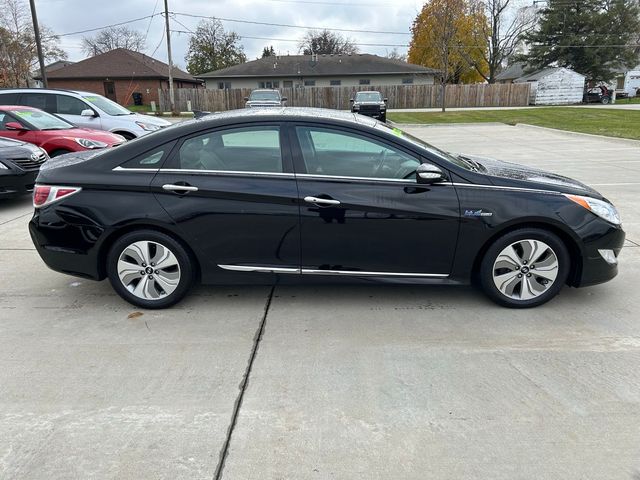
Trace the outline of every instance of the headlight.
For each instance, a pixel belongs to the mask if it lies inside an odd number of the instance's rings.
[[[89,149],[104,148],[108,146],[108,144],[100,141],[93,140],[82,138],[74,138],[75,141],[80,145],[85,148]]]
[[[596,215],[613,224],[618,225],[622,223],[618,212],[614,206],[608,202],[584,196],[565,194],[565,197],[595,214]]]
[[[0,170],[7,170],[9,169],[6,165],[1,162],[0,163]]]
[[[161,127],[159,126],[147,123],[140,122],[136,122],[136,124],[144,130],[147,131],[155,131],[160,129]]]

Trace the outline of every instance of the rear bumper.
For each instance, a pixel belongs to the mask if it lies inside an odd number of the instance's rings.
[[[623,246],[625,237],[625,232],[620,228],[611,228],[609,232],[596,240],[585,245],[585,250],[582,259],[582,268],[580,274],[577,279],[575,286],[580,287],[588,286],[603,283],[612,279],[618,274],[618,267],[617,258]],[[601,251],[612,251],[615,257],[615,263],[606,260]]]
[[[60,222],[47,222],[37,209],[29,224],[30,235],[38,253],[47,266],[53,270],[70,275],[97,280],[102,280],[105,276],[98,270],[98,250],[93,240],[98,232],[86,230],[87,227],[73,226]],[[74,239],[73,243],[69,239]]]
[[[0,174],[0,196],[7,196],[18,195],[32,192],[33,190],[38,171],[33,171],[20,173],[16,173],[12,171],[8,174]]]

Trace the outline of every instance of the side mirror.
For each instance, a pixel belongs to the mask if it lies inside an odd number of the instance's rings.
[[[17,122],[7,122],[5,125],[6,130],[22,131],[26,131],[30,129],[21,124]]]
[[[354,103],[354,99],[350,99],[350,103]]]
[[[94,117],[96,116],[95,112],[91,109],[84,109],[86,110],[82,110],[80,115],[83,117]]]
[[[438,167],[432,164],[424,163],[417,167],[416,172],[416,177],[417,183],[426,184],[430,184],[435,183],[441,181],[445,178],[443,171]]]
[[[385,97],[383,100],[385,103],[388,102],[388,98]]]
[[[289,99],[287,97],[281,97],[281,101],[285,102]]]
[[[244,99],[245,103],[247,101],[249,101],[249,97],[244,97]]]

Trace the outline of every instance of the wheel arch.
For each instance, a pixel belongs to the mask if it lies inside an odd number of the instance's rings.
[[[558,236],[565,245],[570,256],[570,269],[566,283],[571,286],[575,286],[580,278],[582,269],[582,251],[576,239],[565,229],[558,225],[551,223],[538,220],[532,220],[506,225],[492,234],[483,244],[477,253],[473,263],[472,272],[472,276],[475,280],[480,270],[480,265],[485,254],[492,244],[500,237],[513,231],[528,228],[535,228],[548,231]]]
[[[195,252],[183,238],[174,231],[165,226],[153,223],[145,222],[137,222],[124,225],[109,233],[102,242],[98,251],[98,273],[101,280],[107,277],[107,257],[112,246],[119,238],[128,233],[139,230],[151,230],[159,232],[169,236],[182,245],[190,256],[193,262],[195,272],[196,280],[200,282],[201,276],[201,266],[200,261]]]

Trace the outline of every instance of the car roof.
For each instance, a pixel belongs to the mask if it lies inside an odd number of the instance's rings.
[[[0,110],[26,110],[39,111],[39,109],[33,107],[18,105],[0,105]]]
[[[376,93],[380,94],[381,92],[373,90],[365,90],[363,91],[359,91],[355,93],[358,94],[363,94]]]
[[[257,92],[275,92],[280,93],[279,90],[273,89],[255,89],[250,93]]]
[[[293,119],[298,120],[304,119],[315,120],[334,120],[373,127],[378,122],[374,119],[359,115],[346,111],[318,108],[304,107],[275,107],[277,108],[259,109],[242,109],[213,113],[200,118],[179,123],[179,125],[192,125],[198,122],[204,122],[219,123],[227,121],[250,119],[289,120]]]
[[[72,93],[77,94],[78,92],[72,90],[64,89],[40,88],[0,88],[0,94],[5,93],[28,93],[32,92],[41,93]]]

